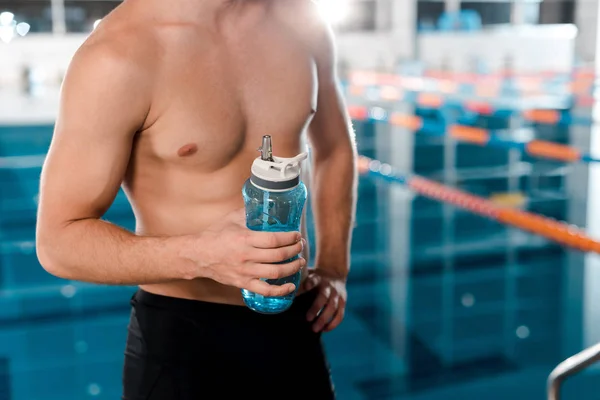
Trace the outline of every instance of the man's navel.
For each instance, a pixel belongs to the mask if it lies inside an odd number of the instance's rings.
[[[198,151],[198,146],[194,143],[190,143],[181,147],[178,151],[178,156],[183,157],[190,156],[194,154]]]

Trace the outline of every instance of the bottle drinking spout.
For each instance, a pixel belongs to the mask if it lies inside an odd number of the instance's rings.
[[[258,149],[261,153],[261,159],[264,161],[275,161],[273,160],[272,151],[272,141],[271,136],[267,135],[264,135],[262,141],[262,146]]]

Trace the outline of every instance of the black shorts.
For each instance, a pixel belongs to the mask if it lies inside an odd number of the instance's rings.
[[[160,296],[139,290],[132,299],[132,309],[125,355],[123,378],[123,400],[187,400],[244,398],[251,399],[335,399],[332,383],[320,336],[311,330],[312,325],[305,317],[316,296],[314,291],[299,295],[290,309],[283,313],[274,315],[262,315],[242,306],[219,304]]]

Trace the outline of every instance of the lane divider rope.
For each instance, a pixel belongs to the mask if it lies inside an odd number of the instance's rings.
[[[540,74],[534,76],[520,75],[513,74],[500,78],[493,75],[474,74],[428,73],[421,75],[406,75],[364,70],[353,70],[348,73],[351,82],[355,82],[359,84],[380,85],[389,85],[401,87],[411,87],[420,89],[427,88],[433,88],[443,92],[456,94],[489,93],[491,97],[501,94],[503,90],[517,96],[546,95],[564,95],[576,97],[582,97],[591,96],[596,85],[595,76],[557,74],[551,77],[546,77]]]
[[[390,183],[404,185],[420,195],[467,210],[473,213],[522,230],[539,235],[551,241],[567,247],[586,252],[600,253],[600,242],[590,237],[578,227],[537,214],[513,208],[501,206],[485,198],[468,193],[416,175],[405,175],[400,173],[388,164],[383,164],[379,161],[362,156],[358,160],[358,170],[361,175],[385,180]]]
[[[536,139],[525,142],[515,141],[502,138],[497,132],[481,128],[455,124],[446,126],[415,115],[404,114],[399,112],[389,112],[381,107],[351,106],[346,107],[352,120],[385,123],[430,136],[449,136],[459,141],[484,146],[497,147],[522,151],[534,157],[543,158],[567,163],[578,162],[590,163],[600,161],[588,154],[584,154],[578,149],[568,145]]]
[[[589,126],[594,122],[591,116],[574,114],[569,110],[546,109],[536,108],[522,110],[514,107],[509,100],[502,104],[498,101],[490,101],[477,98],[453,98],[445,94],[426,92],[421,92],[415,88],[405,90],[391,86],[381,85],[362,85],[350,84],[347,89],[348,94],[352,96],[387,102],[403,102],[417,105],[424,108],[437,109],[458,109],[464,112],[484,116],[494,116],[505,118],[516,115],[521,117],[528,122],[551,125],[570,125]],[[588,107],[594,103],[593,97],[592,99],[580,105]]]

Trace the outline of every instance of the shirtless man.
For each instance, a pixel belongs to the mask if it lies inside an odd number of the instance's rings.
[[[334,398],[328,369],[321,345],[321,333],[336,328],[343,319],[346,300],[345,284],[349,269],[349,248],[356,196],[355,148],[349,120],[337,86],[332,36],[311,0],[127,0],[108,15],[74,56],[64,82],[54,138],[43,169],[37,235],[37,253],[46,271],[65,279],[116,285],[140,285],[133,299],[123,378],[124,399],[229,399],[237,393],[258,398]],[[276,264],[302,252],[307,240],[302,233],[256,233],[246,229],[241,191],[264,134],[272,135],[275,155],[290,157],[302,153],[305,132],[311,149],[311,193],[317,234],[315,268],[305,269],[297,298],[289,311],[275,315],[260,315],[243,306],[240,288],[272,297],[292,293],[293,285],[268,285],[263,279],[289,276],[305,266],[304,258],[285,264]],[[135,234],[101,219],[122,185],[137,217]]]

